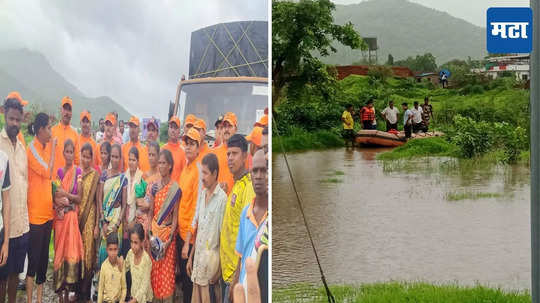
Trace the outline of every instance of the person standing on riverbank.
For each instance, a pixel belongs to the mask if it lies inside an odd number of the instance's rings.
[[[398,128],[397,123],[399,114],[399,110],[395,107],[394,106],[394,101],[390,100],[388,105],[381,113],[385,119],[386,123],[386,130],[387,132],[391,130],[392,129],[397,130]]]
[[[429,97],[426,96],[424,99],[424,103],[421,108],[422,108],[422,117],[424,125],[424,132],[427,132],[428,130],[430,119],[430,118],[433,119],[433,109],[431,104],[429,104]]]
[[[420,132],[423,128],[423,122],[422,113],[423,115],[422,109],[417,101],[415,101],[414,104],[414,108],[411,110],[413,114],[412,125],[414,134]]]
[[[350,141],[351,146],[355,145],[354,144],[354,120],[352,116],[353,112],[353,108],[352,104],[346,104],[346,109],[343,113],[341,117],[341,119],[343,123],[343,138],[345,142],[346,147]]]
[[[404,125],[404,129],[405,135],[407,139],[411,137],[412,127],[412,121],[413,115],[412,111],[408,109],[408,103],[404,102],[403,104],[402,102],[402,108],[404,112],[404,119],[403,123]]]
[[[369,99],[366,105],[361,109],[360,113],[363,129],[366,130],[375,129],[374,127],[375,115],[375,111],[373,107],[373,99]]]

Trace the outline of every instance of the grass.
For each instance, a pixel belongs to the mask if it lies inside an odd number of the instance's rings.
[[[437,285],[420,282],[387,282],[383,283],[364,284],[357,286],[348,285],[332,286],[330,288],[337,302],[380,303],[390,302],[395,303],[405,302],[426,303],[438,302],[441,303],[459,303],[463,302],[480,303],[522,303],[531,303],[531,297],[528,291],[506,291],[498,288],[494,288],[478,285],[469,287],[450,284],[442,285]],[[308,285],[297,285],[292,287],[283,289],[273,289],[272,296],[274,302],[328,302],[324,289]]]
[[[296,128],[289,136],[284,137],[280,137],[275,134],[272,139],[272,151],[275,153],[283,152],[282,147],[282,143],[285,152],[298,151],[302,151],[314,149],[322,149],[340,147],[344,147],[344,141],[339,135],[331,131],[325,130],[321,130],[313,132],[308,132],[304,130]]]
[[[319,181],[322,183],[341,183],[342,181],[342,180],[335,178],[326,178],[328,179],[323,179]]]
[[[410,140],[405,144],[390,151],[376,155],[378,160],[404,160],[416,157],[450,157],[459,158],[460,153],[458,147],[450,143],[441,137],[432,137],[434,138],[416,139]],[[472,166],[474,166],[500,163],[504,157],[504,150],[494,150],[477,157],[470,159],[466,159],[460,158],[460,164],[465,167],[468,163]],[[516,164],[523,164],[528,165],[530,160],[530,151],[522,151],[519,156]]]
[[[338,176],[342,176],[346,174],[342,171],[336,170],[335,172],[334,170],[334,175]]]
[[[505,195],[501,193],[481,192],[451,192],[446,194],[446,200],[451,201],[472,200],[485,199],[496,198],[500,198],[504,196]]]
[[[376,156],[378,160],[391,160],[406,159],[421,156],[452,156],[456,155],[458,151],[458,147],[448,142],[443,138],[439,137],[432,137],[434,138],[416,139],[412,139],[405,144],[387,152],[382,153]]]

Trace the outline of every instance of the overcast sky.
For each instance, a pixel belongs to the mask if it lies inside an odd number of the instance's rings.
[[[529,6],[530,0],[453,0],[449,1],[441,0],[409,0],[411,1],[437,10],[446,12],[455,17],[463,19],[471,23],[482,27],[486,27],[486,12],[489,7],[506,7]],[[335,3],[340,4],[355,4],[366,0],[331,0]]]
[[[253,20],[268,20],[268,0],[227,0],[169,1],[165,0],[141,1],[126,0],[104,1],[80,1],[66,0],[46,1],[24,0],[0,0],[0,49],[26,48],[41,52],[57,71],[89,97],[109,96],[126,107],[131,112],[141,116],[157,115],[161,118],[166,118],[169,100],[173,100],[176,93],[176,86],[182,74],[188,74],[190,33],[200,28],[222,22]]]

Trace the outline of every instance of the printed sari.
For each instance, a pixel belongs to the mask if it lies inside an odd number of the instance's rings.
[[[180,188],[176,182],[172,181],[156,193],[154,200],[154,208],[151,228],[153,235],[165,242],[171,237],[171,233],[177,232],[172,229],[172,219],[174,208],[178,206],[182,193]],[[175,279],[176,257],[175,241],[176,237],[172,236],[173,240],[165,253],[163,258],[158,261],[152,259],[151,283],[154,294],[154,298],[161,299],[167,299],[173,296],[175,287]]]
[[[89,299],[91,282],[96,261],[96,242],[94,238],[94,230],[96,226],[96,216],[98,211],[95,203],[97,187],[99,179],[98,172],[92,169],[82,177],[82,185],[81,183],[82,196],[79,211],[79,227],[82,238],[83,246],[83,279],[81,287],[81,294],[83,294],[85,299]]]
[[[103,184],[103,204],[102,202],[103,218],[104,222],[108,224],[108,229],[106,232],[106,236],[113,232],[114,226],[118,226],[117,232],[119,243],[119,248],[121,248],[123,235],[122,230],[121,206],[122,200],[122,189],[127,186],[127,179],[123,173],[121,173],[115,176],[108,176],[108,171],[104,171],[99,181]],[[106,246],[106,238],[101,235],[101,241],[99,249],[99,269],[107,257]],[[100,225],[100,229],[104,228]]]
[[[55,251],[54,258],[54,287],[56,292],[62,291],[69,286],[79,282],[83,274],[82,269],[83,243],[79,229],[78,212],[78,205],[73,205],[74,209],[65,213],[62,219],[55,217],[54,222],[54,247]],[[79,167],[73,166],[72,168],[64,172],[63,168],[58,169],[57,175],[61,183],[61,187],[67,192],[75,195],[78,193],[77,180],[81,175],[82,171]]]

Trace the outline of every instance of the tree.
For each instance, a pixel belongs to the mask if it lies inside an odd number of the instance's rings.
[[[304,87],[307,83],[319,88],[324,95],[326,85],[332,82],[333,78],[328,72],[327,67],[315,55],[327,56],[337,50],[331,45],[334,40],[354,49],[360,48],[367,49],[366,44],[355,30],[350,22],[344,25],[337,25],[333,23],[332,12],[336,6],[329,0],[301,0],[297,2],[272,0],[272,66],[273,88],[273,105],[274,107],[281,96],[283,89],[287,86],[289,90]]]
[[[388,58],[386,64],[387,65],[388,65],[392,66],[394,63],[394,59],[392,55],[390,54],[389,53]]]
[[[430,53],[427,53],[423,55],[418,55],[414,58],[409,56],[407,59],[403,60],[396,61],[394,65],[399,66],[405,66],[409,68],[414,71],[420,71],[433,72],[437,70],[436,58]]]

